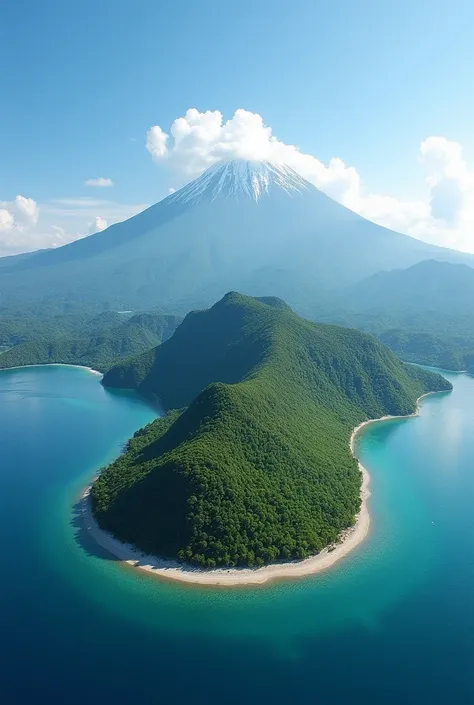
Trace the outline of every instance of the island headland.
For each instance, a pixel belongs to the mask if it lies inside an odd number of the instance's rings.
[[[335,326],[313,324],[299,317],[280,299],[256,299],[231,292],[209,310],[190,313],[168,341],[148,352],[113,367],[101,381],[107,386],[135,389],[158,399],[168,413],[140,431],[129,441],[124,453],[99,475],[82,500],[86,526],[98,543],[122,560],[161,576],[203,584],[259,584],[275,578],[296,577],[326,569],[358,545],[368,533],[368,475],[353,456],[355,432],[371,419],[415,414],[419,397],[430,392],[451,390],[451,384],[439,375],[403,363],[369,335]]]

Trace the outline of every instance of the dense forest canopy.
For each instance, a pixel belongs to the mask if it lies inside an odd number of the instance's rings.
[[[171,336],[181,319],[175,316],[169,316],[156,313],[142,313],[134,315],[106,312],[92,317],[84,317],[76,315],[60,316],[55,319],[48,319],[28,330],[28,320],[21,319],[8,325],[4,322],[0,324],[0,334],[3,333],[4,341],[8,340],[8,336],[26,340],[15,345],[0,355],[0,368],[5,368],[36,364],[60,363],[86,365],[103,372],[121,359],[154,347]]]
[[[92,488],[93,509],[101,527],[149,552],[204,567],[260,565],[282,559],[302,559],[336,541],[342,530],[351,526],[360,507],[361,474],[348,446],[352,429],[361,421],[387,414],[406,414],[414,411],[417,397],[428,391],[449,390],[452,386],[440,376],[401,363],[396,356],[369,335],[331,325],[317,325],[301,319],[278,299],[259,300],[231,292],[209,310],[189,314],[170,339],[155,349],[117,365],[104,376],[104,385],[137,389],[158,398],[168,414],[134,435],[122,456],[104,470]]]

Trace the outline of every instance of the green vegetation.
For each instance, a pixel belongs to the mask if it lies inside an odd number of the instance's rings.
[[[450,370],[473,370],[474,352],[474,337],[435,335],[431,333],[420,333],[403,330],[389,330],[379,335],[379,339],[405,361],[428,365]]]
[[[84,321],[75,316],[60,318],[56,326],[50,320],[45,326],[47,333],[52,336],[45,339],[35,326],[33,339],[19,344],[0,355],[0,368],[5,368],[36,364],[61,363],[89,366],[103,372],[121,359],[141,352],[157,345],[171,336],[181,319],[174,316],[166,316],[154,313],[146,313],[138,314],[124,320],[121,314],[104,313]],[[71,321],[76,323],[79,328],[73,336]]]
[[[349,448],[350,431],[363,420],[387,414],[405,414],[414,411],[417,397],[427,391],[452,389],[442,377],[402,363],[388,350],[367,334],[334,326],[313,324],[298,317],[279,300],[258,300],[231,292],[207,311],[189,313],[172,338],[157,348],[113,367],[104,377],[104,385],[139,389],[142,393],[153,394],[170,413],[135,434],[123,455],[102,472],[92,488],[93,507],[100,526],[143,550],[207,568],[218,566],[257,566],[283,559],[303,559],[337,540],[342,530],[351,526],[360,507],[361,474]]]
[[[464,265],[428,260],[407,269],[381,272],[351,287],[344,296],[318,302],[318,310],[313,311],[312,318],[319,320],[357,328],[373,334],[400,356],[403,360],[455,370],[473,370],[474,348],[474,269]]]
[[[97,314],[93,314],[86,312],[80,312],[55,314],[34,308],[13,312],[0,309],[0,346],[8,348],[27,342],[38,340],[51,340],[66,337],[78,337],[87,336],[104,331],[108,328],[122,324],[130,318],[131,312],[122,313],[107,311]]]

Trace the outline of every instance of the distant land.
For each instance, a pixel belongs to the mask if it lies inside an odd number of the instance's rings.
[[[159,344],[170,337],[182,319],[178,317],[151,313],[143,313],[124,318],[117,315],[103,314],[87,321],[82,321],[82,331],[73,333],[71,329],[74,322],[79,323],[74,315],[66,322],[62,317],[55,328],[53,321],[45,322],[46,339],[38,331],[35,338],[27,342],[20,343],[0,355],[0,368],[8,368],[27,365],[61,363],[88,366],[103,372],[121,359],[144,351]],[[16,335],[21,334],[19,330],[17,325]]]
[[[458,370],[474,371],[474,255],[443,249],[375,225],[337,203],[285,165],[232,159],[209,168],[202,176],[140,214],[99,233],[58,248],[0,259],[0,352],[24,343],[32,343],[0,357],[0,367],[53,361],[92,365],[104,371],[122,357],[149,349],[166,337],[142,326],[103,340],[96,336],[114,325],[119,327],[130,315],[150,311],[178,318],[194,309],[206,308],[231,288],[253,296],[274,295],[286,300],[297,313],[310,320],[356,328],[374,334],[404,360]]]
[[[343,292],[326,301],[324,307],[319,304],[315,305],[314,316],[322,320],[358,328],[374,334],[404,360],[448,369],[474,371],[474,270],[466,265],[428,260],[419,263],[409,268],[380,272],[363,281],[349,287]]]
[[[381,272],[336,293],[317,296],[306,317],[317,322],[330,323],[359,329],[374,335],[403,360],[448,369],[474,372],[474,269],[465,265],[428,260],[408,268]],[[181,316],[165,315],[158,311],[134,313],[130,311],[106,311],[96,314],[83,310],[60,313],[36,306],[32,309],[0,317],[0,351],[9,349],[8,353],[0,356],[0,367],[57,362],[86,365],[104,371],[122,358],[148,350],[169,337],[181,320]]]
[[[327,297],[382,270],[406,268],[423,260],[434,259],[474,265],[474,256],[438,247],[387,229],[370,222],[331,199],[287,166],[266,162],[232,160],[212,166],[199,178],[138,215],[103,231],[55,249],[0,259],[0,312],[4,315],[38,309],[54,312],[156,309],[163,313],[182,315],[192,309],[206,307],[233,288],[251,295],[271,294],[285,299],[301,315],[318,317],[315,307]]]
[[[189,313],[170,339],[154,349],[111,368],[102,379],[105,386],[134,389],[156,398],[169,413],[135,434],[122,455],[99,475],[90,492],[95,516],[101,527],[150,554],[179,560],[200,568],[245,566],[257,567],[278,561],[302,560],[337,542],[343,532],[353,525],[361,504],[361,473],[348,445],[353,429],[368,418],[413,413],[419,396],[431,391],[451,390],[451,384],[440,376],[400,362],[395,355],[369,335],[335,326],[313,324],[297,316],[284,302],[275,298],[256,299],[231,292],[207,311]]]

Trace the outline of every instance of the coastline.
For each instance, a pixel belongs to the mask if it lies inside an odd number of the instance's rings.
[[[370,517],[368,506],[370,476],[359,460],[359,468],[362,474],[361,495],[361,508],[354,525],[342,533],[337,544],[327,547],[315,556],[299,561],[276,563],[259,568],[239,568],[204,570],[183,565],[177,561],[169,560],[146,554],[130,544],[122,543],[110,533],[100,528],[93,515],[90,498],[91,484],[87,487],[81,497],[80,506],[85,529],[90,537],[101,547],[125,564],[157,577],[190,584],[228,587],[242,585],[261,585],[273,580],[298,578],[317,574],[331,567],[361,544],[368,535],[370,524]],[[355,458],[356,438],[367,425],[389,420],[416,417],[420,411],[420,402],[424,397],[441,392],[428,392],[418,398],[415,413],[403,416],[393,416],[389,415],[364,421],[353,430],[350,439],[350,449]]]
[[[157,577],[175,580],[185,583],[214,586],[260,585],[276,579],[297,578],[318,573],[329,568],[359,545],[368,534],[370,517],[367,506],[367,500],[370,494],[368,487],[370,479],[368,472],[359,464],[363,477],[361,489],[362,505],[354,526],[346,530],[343,537],[333,550],[326,548],[315,556],[299,561],[273,564],[259,568],[239,568],[204,570],[183,565],[176,561],[164,559],[154,556],[145,554],[131,544],[122,543],[111,534],[101,529],[93,516],[90,498],[91,485],[87,487],[81,498],[81,510],[85,528],[89,536],[100,546],[124,563],[137,569],[142,570]]]
[[[81,365],[77,365],[68,363],[37,363],[39,364],[34,364],[14,366],[10,367],[0,368],[0,371],[6,371],[16,369],[25,369],[44,366],[56,366],[78,368],[86,370],[95,375],[103,376],[103,373],[90,367]]]

